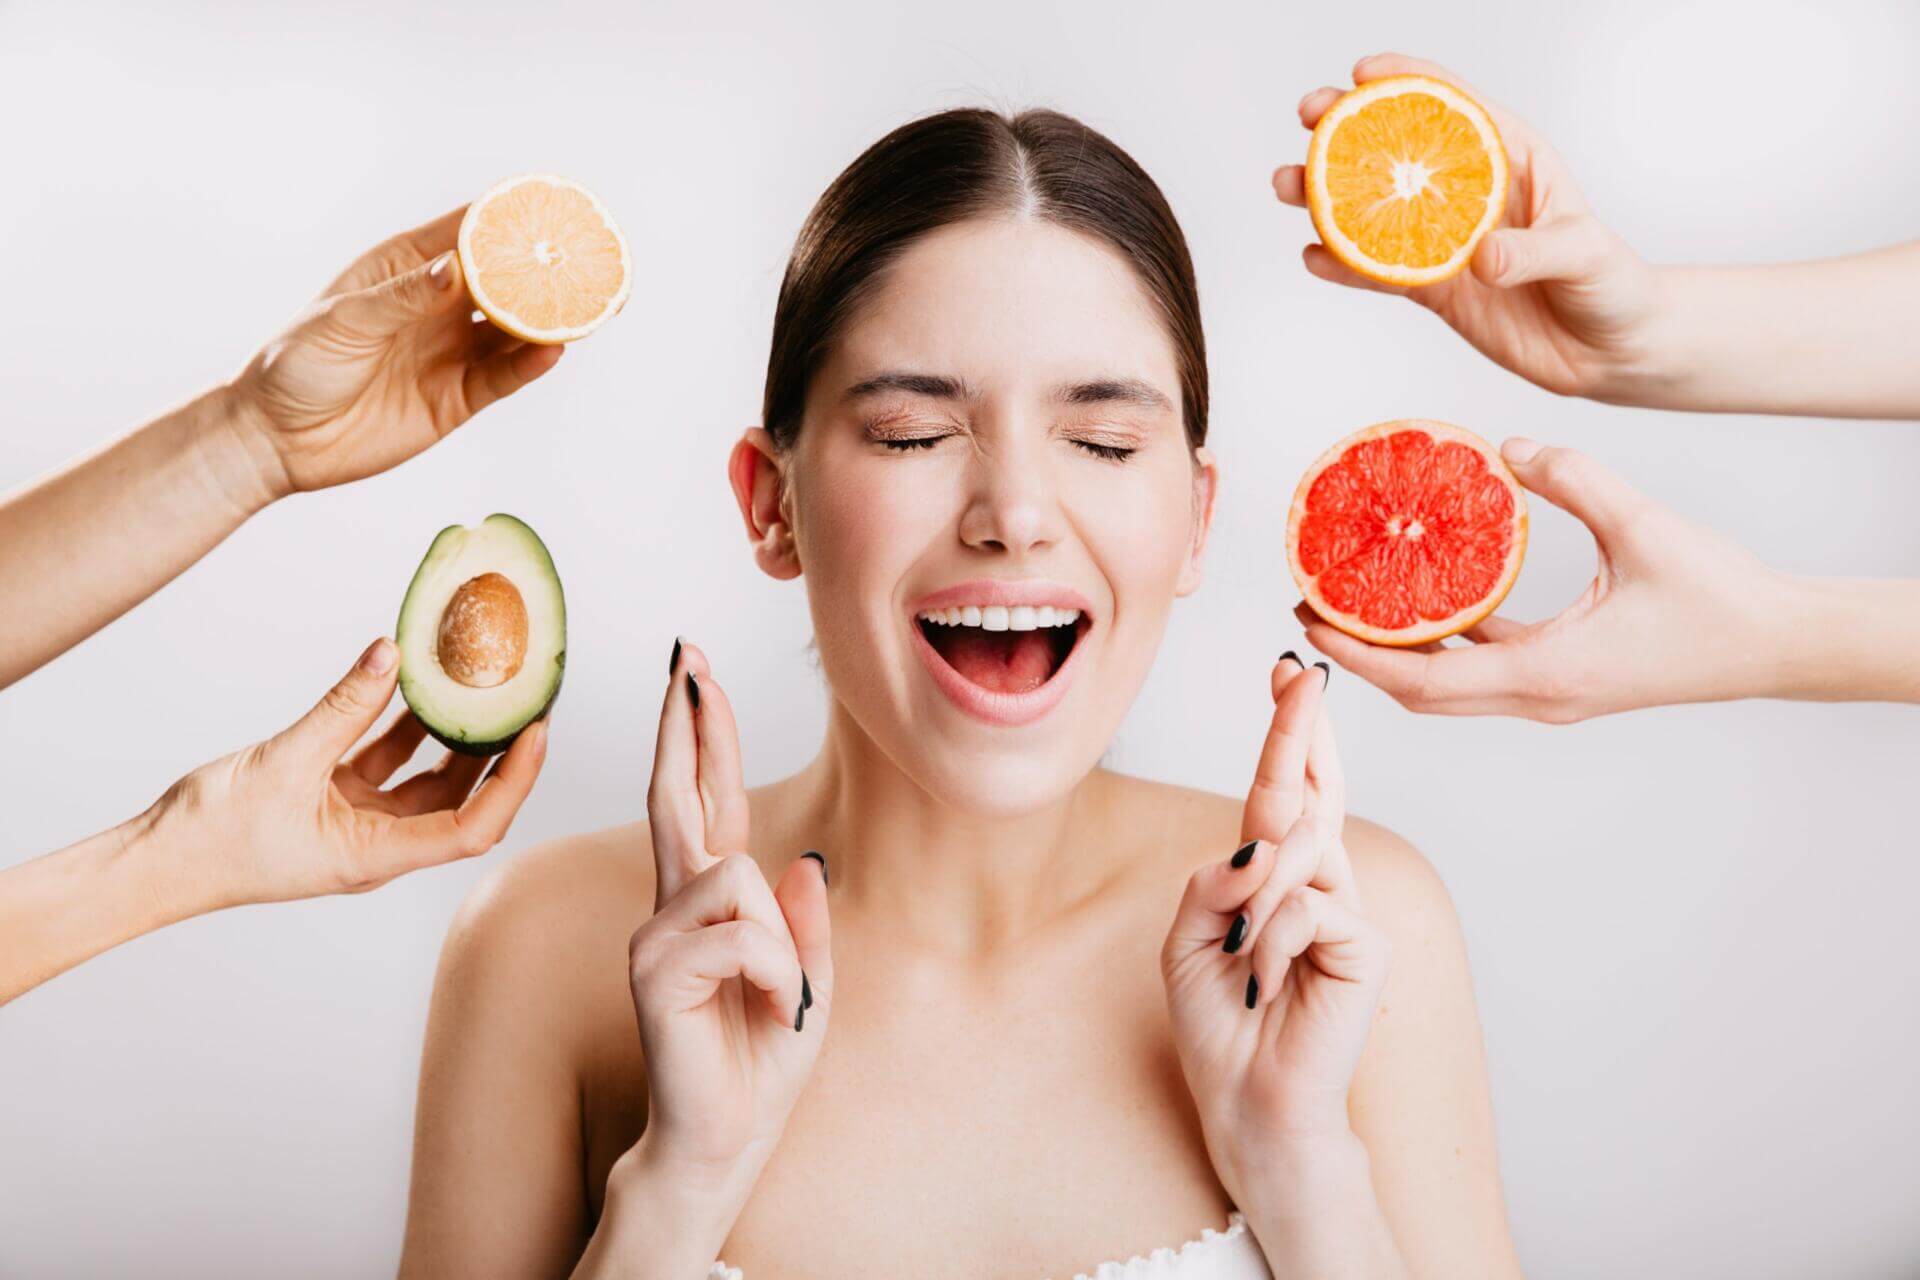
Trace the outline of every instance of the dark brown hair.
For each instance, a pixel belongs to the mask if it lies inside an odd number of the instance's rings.
[[[1105,136],[1058,111],[1029,110],[1010,117],[980,109],[958,109],[931,115],[899,127],[868,148],[839,175],[815,204],[798,237],[777,300],[761,422],[781,449],[791,444],[800,426],[810,382],[848,316],[886,268],[918,238],[947,224],[996,213],[1025,213],[1094,237],[1125,255],[1162,312],[1175,350],[1185,427],[1191,446],[1199,447],[1206,436],[1208,393],[1204,341],[1191,257],[1179,225],[1159,188],[1131,157]]]

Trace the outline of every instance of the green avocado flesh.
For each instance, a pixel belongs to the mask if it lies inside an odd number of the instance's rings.
[[[545,714],[558,695],[564,670],[566,643],[565,608],[561,584],[546,547],[530,527],[511,515],[493,514],[474,527],[450,526],[436,536],[407,589],[395,633],[400,655],[399,687],[409,707],[432,735],[455,752],[489,756],[505,749],[523,728]],[[492,687],[472,687],[454,678],[442,665],[439,646],[442,616],[463,585],[484,574],[499,574],[517,590],[526,613],[526,649],[518,671]]]

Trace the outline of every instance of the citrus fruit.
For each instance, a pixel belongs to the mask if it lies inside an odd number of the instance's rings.
[[[1287,544],[1290,567],[1309,605],[1328,623],[1363,640],[1391,646],[1415,646],[1442,639],[1474,625],[1498,607],[1518,575],[1527,542],[1527,512],[1521,488],[1495,450],[1487,441],[1462,428],[1434,421],[1399,420],[1368,427],[1340,441],[1314,461],[1296,489],[1288,519]]]
[[[1484,108],[1456,88],[1432,77],[1409,75],[1374,80],[1345,94],[1322,116],[1312,134],[1304,176],[1308,207],[1321,241],[1343,264],[1371,278],[1400,285],[1425,285],[1449,279],[1465,268],[1478,241],[1497,223],[1505,207],[1508,183],[1507,157],[1497,130]]]
[[[583,337],[617,313],[630,295],[631,261],[627,243],[603,204],[583,186],[561,177],[535,174],[507,179],[470,204],[456,239],[461,267],[474,302],[494,325],[527,342],[562,344]]]

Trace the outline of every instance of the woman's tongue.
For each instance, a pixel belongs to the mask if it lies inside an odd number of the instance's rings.
[[[969,681],[990,691],[1016,694],[1028,692],[1043,685],[1053,674],[1055,662],[1052,644],[1045,629],[992,632],[976,627],[933,627],[930,641],[948,663]]]

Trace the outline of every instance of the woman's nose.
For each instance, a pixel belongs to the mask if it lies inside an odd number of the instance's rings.
[[[960,524],[960,537],[965,544],[977,549],[1023,555],[1046,548],[1059,538],[1062,518],[1044,459],[1022,449],[976,453],[969,475],[970,490]]]

